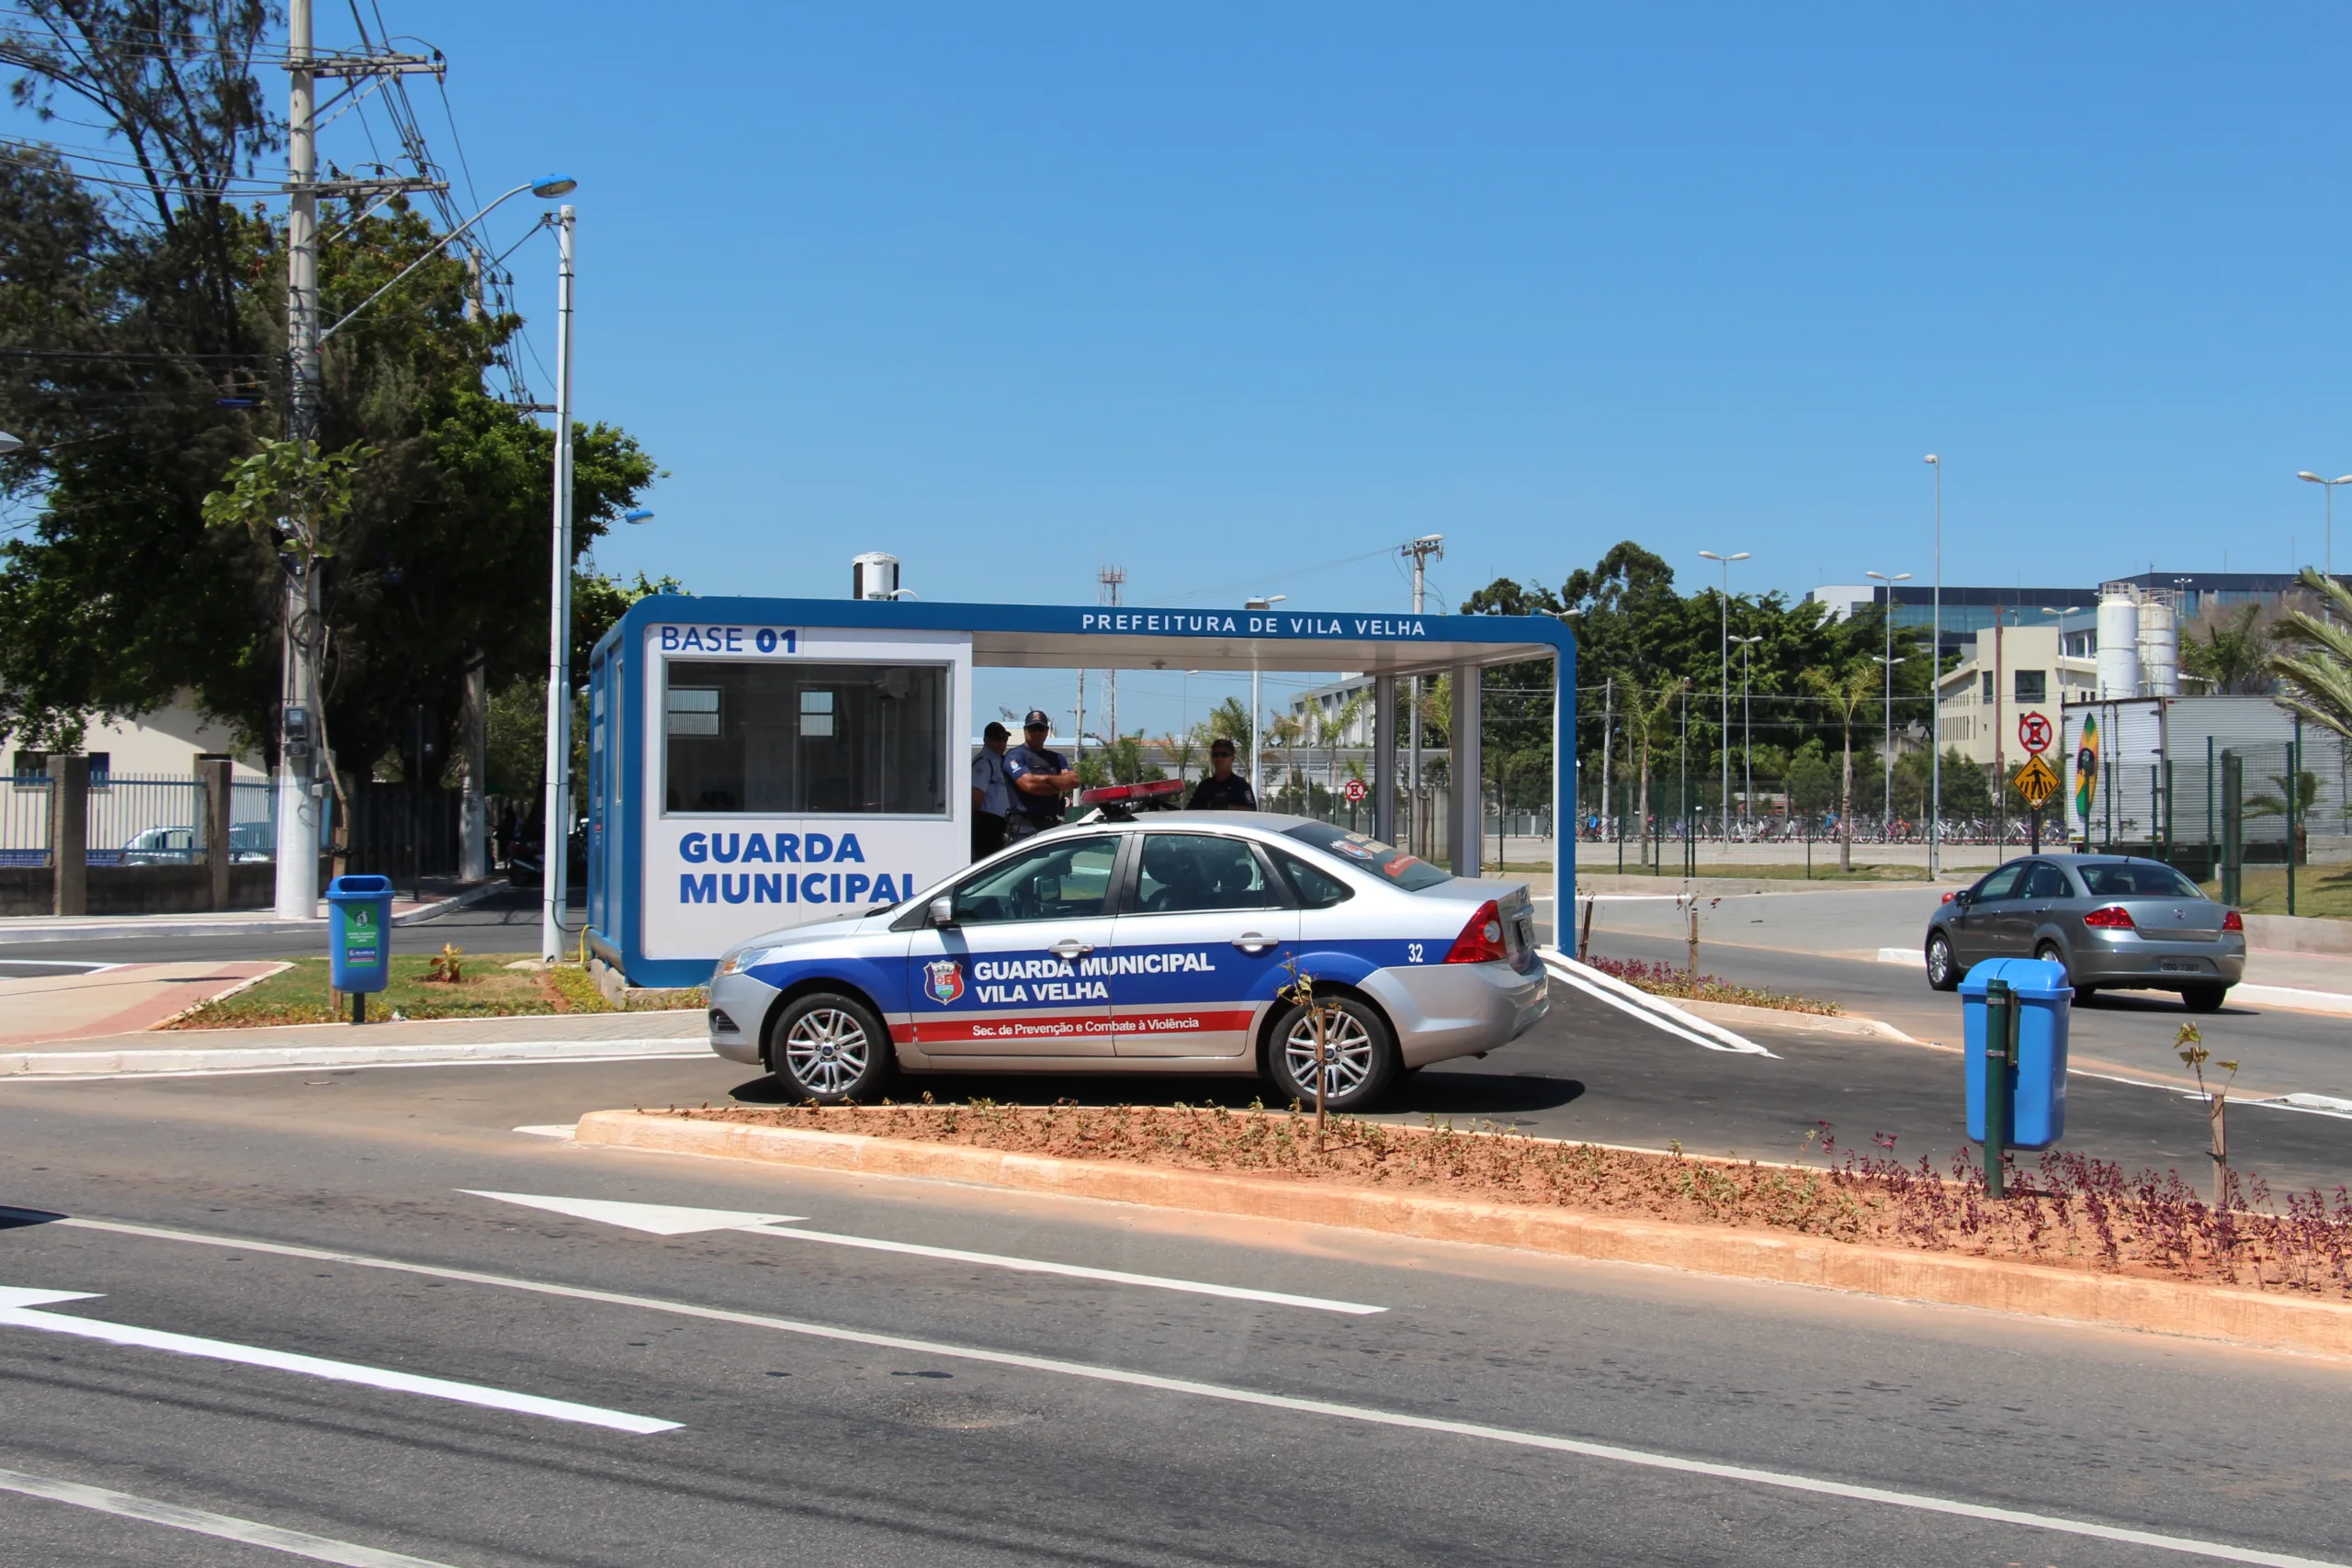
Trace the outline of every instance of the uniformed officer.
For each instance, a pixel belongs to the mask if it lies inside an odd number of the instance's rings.
[[[1005,819],[1004,843],[1011,844],[1059,824],[1064,807],[1063,796],[1080,782],[1059,753],[1046,748],[1050,720],[1042,710],[1030,710],[1024,720],[1023,743],[1010,748],[1004,755],[1004,768],[1011,788],[1012,811]]]
[[[1235,746],[1230,739],[1220,737],[1213,741],[1210,750],[1211,772],[1200,780],[1189,800],[1189,810],[1257,810],[1250,781],[1234,772]]]
[[[973,758],[971,784],[974,816],[971,839],[972,859],[976,862],[995,852],[1005,841],[1006,818],[1012,808],[1011,786],[1004,764],[1011,732],[1001,722],[990,721],[983,730],[983,749]]]

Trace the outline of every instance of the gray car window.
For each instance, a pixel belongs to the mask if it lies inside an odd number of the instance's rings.
[[[2027,863],[2016,863],[2000,868],[1981,881],[1973,894],[1973,901],[1980,902],[2006,899],[2012,896]]]
[[[1136,907],[1142,913],[1169,913],[1275,908],[1280,901],[1249,844],[1236,839],[1191,833],[1148,833],[1143,839]]]
[[[2074,896],[2064,873],[2056,865],[2047,863],[2035,863],[2029,873],[2021,897],[2031,898],[2066,898]]]
[[[2154,863],[2122,863],[2083,865],[2080,870],[2093,897],[2109,897],[2134,896],[2203,899],[2205,896],[2195,885],[2168,866]]]
[[[1118,838],[1109,835],[1050,841],[989,867],[956,888],[953,896],[956,919],[964,925],[1036,919],[1092,917],[1103,914],[1118,849]]]

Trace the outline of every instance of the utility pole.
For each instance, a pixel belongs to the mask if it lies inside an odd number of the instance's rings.
[[[1420,829],[1421,776],[1420,757],[1421,715],[1421,677],[1416,673],[1410,680],[1410,707],[1408,784],[1408,803],[1407,840],[1403,848],[1426,858],[1427,850]],[[1418,616],[1424,611],[1426,562],[1430,558],[1443,558],[1443,535],[1425,535],[1399,547],[1399,554],[1412,560],[1412,611]]]
[[[1930,682],[1930,716],[1931,782],[1928,807],[1928,869],[1931,882],[1939,877],[1940,869],[1941,648],[1940,643],[1940,462],[1939,455],[1928,454],[1923,460],[1934,469],[1934,588],[1931,615]]]
[[[317,214],[320,196],[446,188],[423,177],[322,182],[317,178],[316,79],[443,72],[439,60],[402,54],[335,55],[322,61],[315,55],[312,0],[288,0],[288,438],[315,451],[321,429],[321,344]],[[297,547],[290,554],[283,606],[280,747],[276,780],[275,913],[281,919],[311,919],[318,915],[321,779],[333,762],[320,743],[323,727],[318,671],[322,648],[317,520],[303,497],[283,523]]]
[[[1611,780],[1613,718],[1613,675],[1605,679],[1604,700],[1603,750],[1600,792],[1600,820],[1605,823],[1611,820]]]
[[[1723,569],[1723,590],[1719,604],[1721,615],[1721,660],[1719,688],[1719,748],[1721,759],[1719,811],[1727,853],[1729,844],[1728,650],[1730,644],[1728,626],[1728,571],[1730,563],[1749,558],[1750,552],[1741,551],[1725,555],[1702,549],[1699,553],[1702,558],[1719,562]]]
[[[1100,586],[1099,604],[1114,608],[1121,604],[1126,574],[1122,567],[1104,565],[1097,575]],[[1119,738],[1116,705],[1115,669],[1106,669],[1103,679],[1103,707],[1107,743],[1115,745]]]
[[[552,963],[564,952],[563,915],[568,906],[570,718],[571,572],[572,569],[573,441],[571,410],[571,355],[573,313],[575,208],[566,203],[558,213],[559,279],[550,619],[550,671],[548,687],[546,773],[543,805],[543,908],[542,957]]]

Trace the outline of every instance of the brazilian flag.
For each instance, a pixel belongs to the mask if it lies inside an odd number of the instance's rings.
[[[2096,716],[2086,714],[2075,762],[2075,810],[2077,818],[2087,829],[2096,795],[2098,769],[2098,733]]]

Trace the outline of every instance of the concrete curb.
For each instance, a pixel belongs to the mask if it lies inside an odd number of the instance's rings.
[[[707,1055],[708,1047],[697,1038],[421,1043],[377,1046],[271,1046],[134,1049],[88,1052],[50,1051],[0,1053],[0,1080],[111,1077],[236,1072],[300,1067],[334,1068],[368,1066],[525,1062],[546,1059],[628,1058],[663,1055]]]
[[[659,1152],[720,1156],[870,1175],[920,1178],[1089,1199],[1348,1227],[1437,1241],[1487,1245],[1974,1308],[2103,1326],[2227,1341],[2277,1350],[2352,1359],[2352,1306],[2231,1288],[2208,1287],[1781,1235],[1249,1176],[1049,1157],[977,1148],[609,1110],[584,1114],[574,1130],[575,1142]]]
[[[1681,1009],[1703,1017],[1748,1027],[1784,1028],[1838,1035],[1883,1039],[1914,1045],[1921,1042],[1882,1020],[1849,1014],[1832,1015],[1690,998],[1675,998]]]
[[[179,938],[245,935],[323,934],[328,925],[324,919],[175,919],[166,917],[123,917],[101,923],[12,929],[0,920],[0,944],[10,945],[55,942],[135,937]],[[502,876],[446,898],[393,916],[395,927],[433,919],[468,907],[509,886]]]

